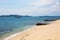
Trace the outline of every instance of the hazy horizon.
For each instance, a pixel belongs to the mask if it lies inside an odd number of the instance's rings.
[[[34,17],[35,16],[31,15],[16,15],[12,14],[12,16],[30,16]],[[56,15],[42,15],[45,16],[58,16]],[[11,16],[9,15],[0,15],[1,16]],[[39,17],[38,15],[36,16],[35,17]],[[42,16],[41,14],[40,16]]]
[[[0,0],[0,15],[22,15],[35,16],[60,16],[60,0]]]

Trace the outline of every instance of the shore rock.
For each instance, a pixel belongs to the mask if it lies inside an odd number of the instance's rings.
[[[50,20],[46,19],[43,21],[57,21],[55,20]]]
[[[35,25],[47,25],[47,23],[38,23]]]

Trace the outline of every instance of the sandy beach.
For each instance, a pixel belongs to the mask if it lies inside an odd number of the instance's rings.
[[[49,24],[40,26],[35,26],[26,30],[16,34],[10,36],[4,39],[5,40],[60,40],[60,20],[56,20],[58,21],[54,21]]]

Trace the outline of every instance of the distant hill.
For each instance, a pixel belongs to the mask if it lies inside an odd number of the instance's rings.
[[[33,16],[29,16],[25,15],[26,16],[18,15],[1,15],[0,17],[13,17],[17,18],[24,17],[31,17]]]
[[[18,15],[1,15],[0,17],[60,17],[60,16],[32,16],[24,15],[26,16]]]

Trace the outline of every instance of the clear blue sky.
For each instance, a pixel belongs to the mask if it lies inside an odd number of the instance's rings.
[[[14,14],[21,15],[25,15],[38,16],[49,15],[53,15],[60,16],[60,0],[0,0],[0,15],[5,15]]]

